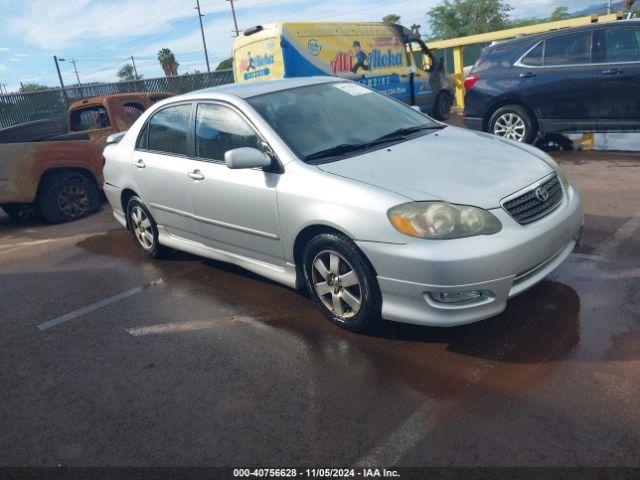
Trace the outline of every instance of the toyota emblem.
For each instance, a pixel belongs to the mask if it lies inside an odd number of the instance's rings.
[[[535,190],[535,195],[537,199],[541,202],[545,202],[549,199],[549,194],[545,187],[541,186]]]

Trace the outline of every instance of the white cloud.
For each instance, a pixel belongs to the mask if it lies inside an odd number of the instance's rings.
[[[0,52],[6,52],[10,51],[10,49],[6,47],[0,47]]]
[[[5,65],[1,64],[0,65],[0,72],[5,71],[3,70],[7,70],[7,67]]]

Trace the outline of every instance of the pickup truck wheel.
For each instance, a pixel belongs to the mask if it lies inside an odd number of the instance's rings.
[[[98,209],[100,205],[100,194],[95,184],[83,174],[68,173],[55,175],[45,180],[38,199],[43,215],[49,223],[58,223],[80,219]]]
[[[135,245],[145,256],[156,259],[166,258],[170,252],[170,249],[161,245],[158,240],[158,230],[157,225],[151,214],[139,197],[134,196],[129,199],[127,206],[127,224],[131,232]]]
[[[2,208],[8,216],[9,215],[13,220],[24,221],[31,220],[39,218],[41,214],[40,210],[37,204],[33,203],[14,203],[10,204],[6,204],[2,205]]]
[[[448,91],[443,91],[438,94],[433,109],[433,115],[435,119],[442,121],[446,120],[450,117],[452,102],[452,98]]]

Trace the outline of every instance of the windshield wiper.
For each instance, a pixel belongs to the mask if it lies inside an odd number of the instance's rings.
[[[421,126],[406,127],[398,129],[380,137],[373,141],[369,143],[369,145],[378,143],[383,142],[388,140],[392,141],[396,139],[396,138],[403,139],[407,136],[420,131],[424,130],[428,130],[441,129],[447,127],[444,125],[423,125]]]
[[[321,150],[305,156],[305,161],[319,159],[329,157],[343,155],[355,151],[360,150],[369,146],[370,145],[365,143],[363,144],[341,144],[331,147],[327,149]]]

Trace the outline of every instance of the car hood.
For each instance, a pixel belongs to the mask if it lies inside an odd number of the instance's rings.
[[[457,204],[470,205],[488,209],[499,207],[500,200],[553,172],[553,167],[544,160],[544,153],[530,146],[518,144],[490,135],[454,127],[448,127],[435,133],[428,134],[379,150],[333,162],[317,165],[321,170],[389,190],[416,201],[425,200],[441,200]]]

